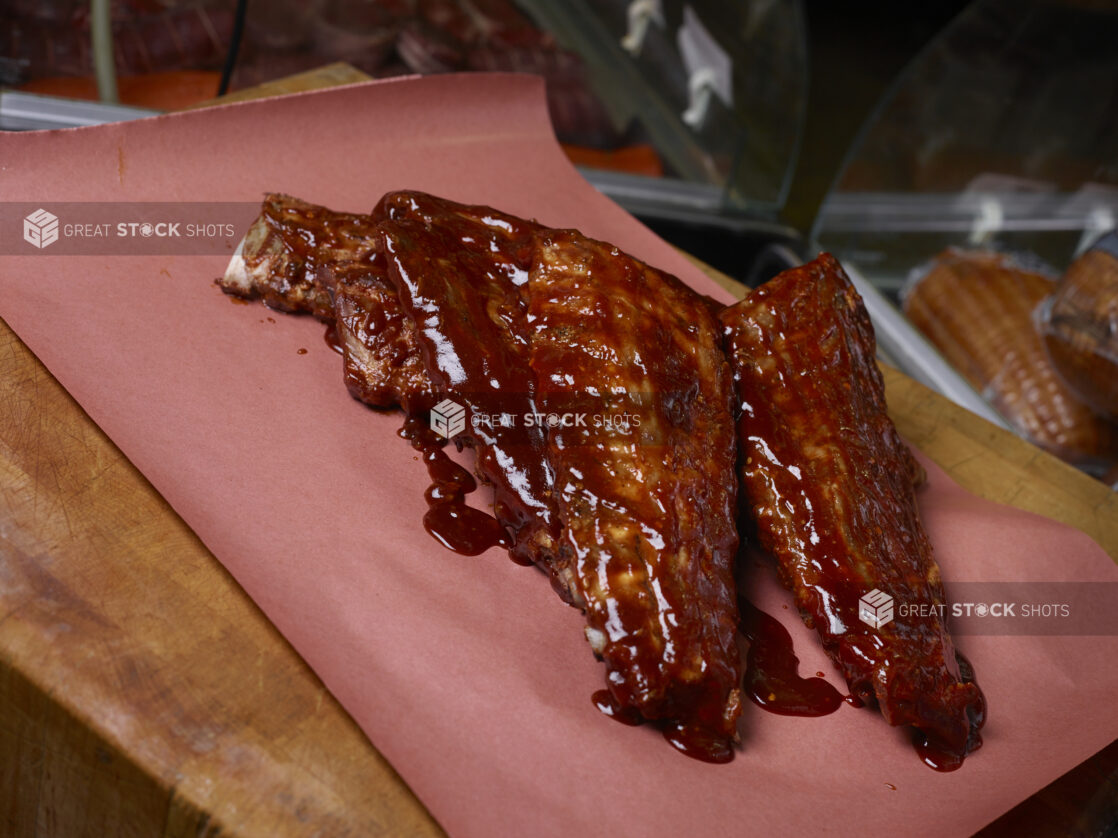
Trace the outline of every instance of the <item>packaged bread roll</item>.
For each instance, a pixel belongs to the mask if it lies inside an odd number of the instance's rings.
[[[925,272],[909,285],[903,296],[903,309],[911,321],[1018,432],[1038,445],[1068,461],[1099,471],[1118,457],[1118,426],[1099,416],[1075,395],[1052,365],[1033,320],[1036,307],[1056,290],[1056,282],[1042,273],[1022,267],[1016,260],[1003,254],[950,249],[939,255]]]
[[[1054,294],[1038,310],[1037,325],[1052,363],[1076,395],[1102,415],[1118,420],[1118,232],[1112,231],[1097,242],[1069,267]]]

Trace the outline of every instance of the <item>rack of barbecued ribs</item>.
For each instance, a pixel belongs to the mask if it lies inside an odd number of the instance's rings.
[[[375,407],[404,409],[404,436],[423,454],[432,480],[424,524],[444,545],[471,555],[500,543],[516,561],[543,569],[562,599],[585,612],[589,645],[606,667],[606,688],[593,696],[600,710],[626,723],[654,722],[677,749],[714,763],[732,760],[743,690],[734,573],[740,526],[772,554],[807,623],[815,627],[858,701],[877,704],[891,725],[913,725],[926,758],[952,768],[978,744],[985,706],[968,664],[956,654],[942,621],[896,622],[873,632],[856,618],[859,598],[870,588],[917,591],[934,603],[944,595],[914,494],[923,472],[888,420],[869,318],[840,266],[828,256],[770,282],[736,305],[722,310],[678,280],[606,244],[494,210],[407,191],[386,194],[369,215],[338,213],[282,195],[270,195],[225,275],[221,289],[285,311],[309,313],[328,323],[328,339],[343,356],[345,381],[353,396]],[[493,490],[493,517],[465,505],[475,478],[447,457],[426,416],[449,403],[472,418],[452,440],[474,450],[476,478]]]

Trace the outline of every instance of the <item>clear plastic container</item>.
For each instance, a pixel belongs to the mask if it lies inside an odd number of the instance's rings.
[[[1110,232],[1072,263],[1052,296],[1045,300],[1037,310],[1036,327],[1044,342],[1050,360],[1070,388],[1099,414],[1118,421],[1118,232]]]

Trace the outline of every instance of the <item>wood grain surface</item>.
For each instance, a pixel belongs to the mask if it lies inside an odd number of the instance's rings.
[[[312,672],[201,542],[8,328],[0,320],[0,837],[7,838],[142,836],[433,836],[445,834]],[[369,76],[346,64],[334,64],[217,99],[212,104],[297,92],[368,80]]]
[[[9,329],[0,320],[0,835],[18,838],[137,836],[430,836],[444,833],[308,668],[198,539]],[[888,400],[901,431],[973,493],[1062,520],[1087,532],[1118,558],[1118,495],[1028,444],[986,423],[894,371],[886,370]],[[986,829],[983,835],[1083,835],[1118,809],[1118,748],[1111,747]],[[737,292],[742,286],[715,276]]]
[[[191,105],[183,110],[190,110],[235,102],[308,91],[371,80],[373,77],[345,62],[338,62],[300,73],[267,82],[260,85],[232,92],[223,96]]]
[[[141,836],[433,836],[443,832],[311,671],[202,543],[6,326],[0,322],[0,835],[10,838]]]

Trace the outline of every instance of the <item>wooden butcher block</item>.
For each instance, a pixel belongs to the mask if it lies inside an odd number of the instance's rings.
[[[443,832],[331,695],[205,547],[1,320],[0,325],[0,834],[5,838],[106,836],[430,836]],[[1081,529],[1118,557],[1118,495],[1028,444],[984,422],[895,371],[886,370],[889,406],[900,431],[974,494],[1049,516]],[[983,831],[990,835],[1085,835],[1118,806],[1118,750],[1114,745]]]

